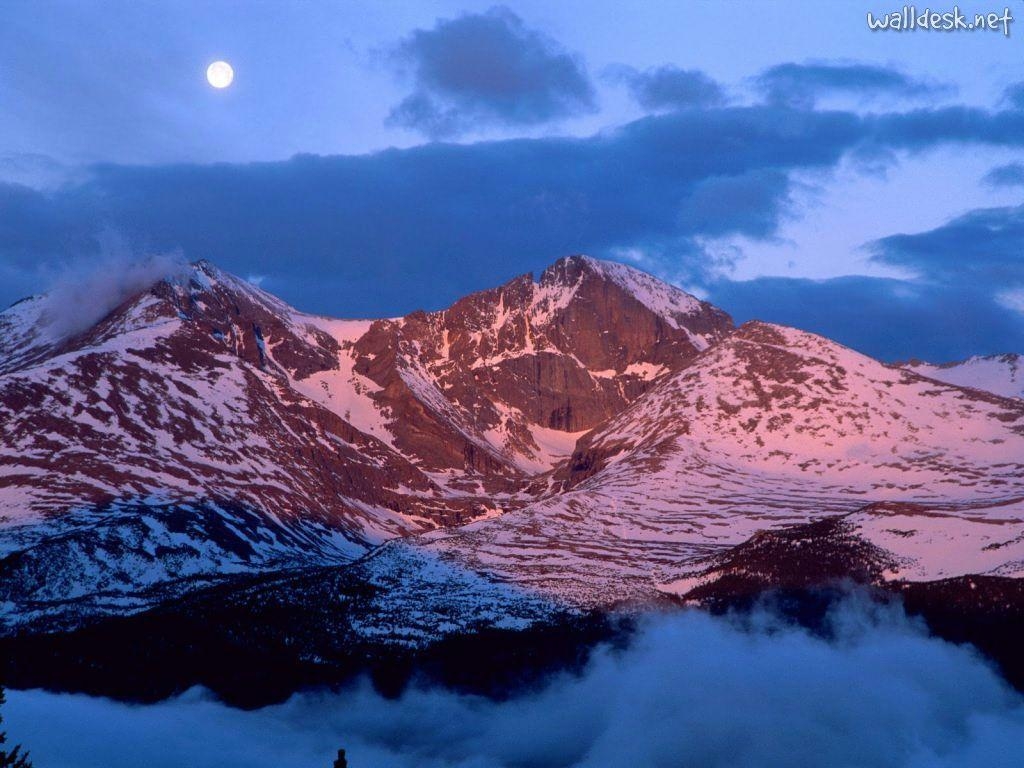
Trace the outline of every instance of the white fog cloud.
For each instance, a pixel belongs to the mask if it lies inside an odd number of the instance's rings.
[[[103,255],[93,260],[77,262],[53,273],[50,288],[46,291],[41,318],[49,333],[56,338],[65,338],[87,330],[128,298],[164,278],[182,275],[189,267],[182,255],[168,254],[140,256],[119,248],[107,248]]]
[[[581,676],[560,675],[537,692],[501,703],[439,690],[412,690],[398,700],[384,700],[364,684],[340,694],[301,694],[279,705],[248,713],[223,706],[199,690],[154,706],[134,706],[83,697],[35,692],[10,692],[7,719],[11,737],[31,747],[39,766],[126,768],[130,766],[207,768],[330,768],[336,747],[345,746],[352,768],[641,767],[706,768],[859,766],[863,768],[1017,767],[1024,738],[1024,699],[1009,689],[973,651],[927,637],[921,628],[894,612],[849,605],[837,615],[837,638],[830,642],[763,616],[745,626],[695,612],[651,619],[626,652],[601,651]]]

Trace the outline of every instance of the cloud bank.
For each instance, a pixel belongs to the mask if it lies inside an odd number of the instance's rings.
[[[1018,766],[1020,742],[1024,739],[1024,699],[1010,690],[969,650],[926,637],[922,630],[895,612],[852,604],[833,615],[834,638],[827,641],[763,615],[742,625],[696,612],[651,620],[626,652],[601,652],[580,677],[560,676],[536,693],[500,702],[435,690],[413,690],[397,700],[384,700],[364,685],[339,694],[302,694],[282,705],[248,713],[223,707],[198,691],[156,706],[138,707],[84,697],[13,691],[6,714],[11,738],[31,746],[39,764],[76,768],[169,767],[308,768],[330,765],[336,748],[344,746],[355,768],[494,768],[503,767],[620,768],[624,766],[726,768],[857,766],[861,768],[930,768]]]
[[[120,232],[136,252],[180,252],[190,260],[208,258],[234,273],[266,275],[265,288],[306,311],[350,317],[380,317],[443,307],[469,292],[491,287],[526,271],[538,271],[562,255],[582,252],[612,260],[627,252],[643,253],[645,268],[719,296],[744,296],[766,310],[759,319],[782,322],[799,310],[805,327],[886,359],[925,355],[941,361],[984,351],[1014,351],[1024,348],[1024,321],[1013,311],[1004,323],[995,313],[1007,313],[1006,291],[1017,287],[1020,263],[1012,251],[1020,236],[1017,208],[973,211],[930,232],[894,235],[871,245],[875,260],[915,273],[894,292],[892,283],[868,279],[788,283],[790,294],[806,297],[798,309],[751,296],[752,285],[722,285],[731,263],[709,254],[705,244],[717,238],[773,239],[794,213],[794,179],[807,174],[828,175],[849,158],[873,158],[877,167],[941,147],[1024,147],[1024,110],[951,107],[870,113],[815,109],[785,100],[747,106],[720,104],[701,73],[663,68],[634,74],[636,88],[665,110],[586,137],[548,137],[459,144],[429,144],[362,155],[300,156],[277,162],[208,165],[94,166],[85,178],[48,191],[0,183],[0,305],[23,297],[40,261],[65,259],[70,252],[94,259],[103,229]],[[865,347],[864,325],[853,311],[838,312],[820,301],[825,288],[842,306],[864,301],[895,330],[888,346],[879,334]],[[964,319],[988,318],[973,333],[974,347],[948,342],[917,321],[951,314]],[[501,10],[441,23],[430,34],[464,22],[531,35]],[[861,81],[901,82],[898,75],[853,69],[831,87],[867,87]],[[836,79],[836,68],[808,71],[803,64],[785,78]],[[530,61],[563,56],[538,42]],[[720,300],[724,309],[742,316],[746,305]],[[480,85],[465,86],[479,104]],[[844,298],[836,292],[846,286],[858,289]],[[679,106],[688,99],[704,105]]]

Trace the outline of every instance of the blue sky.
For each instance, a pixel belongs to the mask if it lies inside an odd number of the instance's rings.
[[[511,2],[500,6],[459,2],[15,2],[0,11],[0,305],[41,289],[64,267],[103,262],[111,240],[133,253],[180,252],[252,277],[302,309],[344,316],[380,316],[439,306],[577,251],[633,263],[714,301],[741,320],[756,317],[816,330],[883,359],[953,359],[976,353],[1024,351],[1024,66],[1024,2],[1008,4],[1019,20],[1010,32],[870,32],[864,14],[898,9],[873,2]],[[220,57],[233,63],[237,77],[231,88],[216,92],[203,79],[206,65]],[[1003,4],[959,3],[964,12],[1003,10]]]

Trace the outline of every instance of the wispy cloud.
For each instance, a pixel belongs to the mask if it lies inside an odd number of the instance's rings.
[[[930,96],[948,93],[952,90],[947,86],[914,78],[895,69],[871,64],[847,63],[810,62],[801,64],[795,63],[780,64],[767,69],[754,79],[755,85],[770,102],[806,108],[811,107],[823,96],[837,94],[850,94],[862,96],[874,96],[885,94],[907,97]]]
[[[998,166],[991,169],[984,177],[982,181],[986,184],[993,187],[1009,187],[1024,186],[1024,163],[1019,162],[1015,162]]]
[[[51,273],[51,284],[45,295],[41,318],[47,332],[57,338],[66,338],[87,330],[127,300],[162,279],[178,277],[187,272],[188,264],[180,254],[138,255],[109,239],[97,258],[69,263]]]
[[[700,70],[685,70],[670,65],[642,70],[623,65],[610,68],[607,75],[613,80],[625,83],[638,104],[648,110],[671,109],[695,107],[714,107],[723,105],[726,101],[725,89],[717,82]]]

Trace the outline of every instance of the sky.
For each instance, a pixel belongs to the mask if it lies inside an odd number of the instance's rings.
[[[391,316],[444,305],[576,252],[633,264],[721,306],[739,321],[757,318],[813,330],[881,359],[955,360],[974,354],[1024,352],[1024,49],[1024,3],[958,3],[964,13],[1011,11],[1010,31],[870,31],[865,16],[901,9],[867,0],[576,2],[222,2],[65,2],[10,0],[0,5],[0,306],[87,270],[109,270],[111,256],[204,258],[254,281],[305,311],[348,317]],[[236,80],[225,90],[210,88],[204,70],[218,58],[232,63]]]

